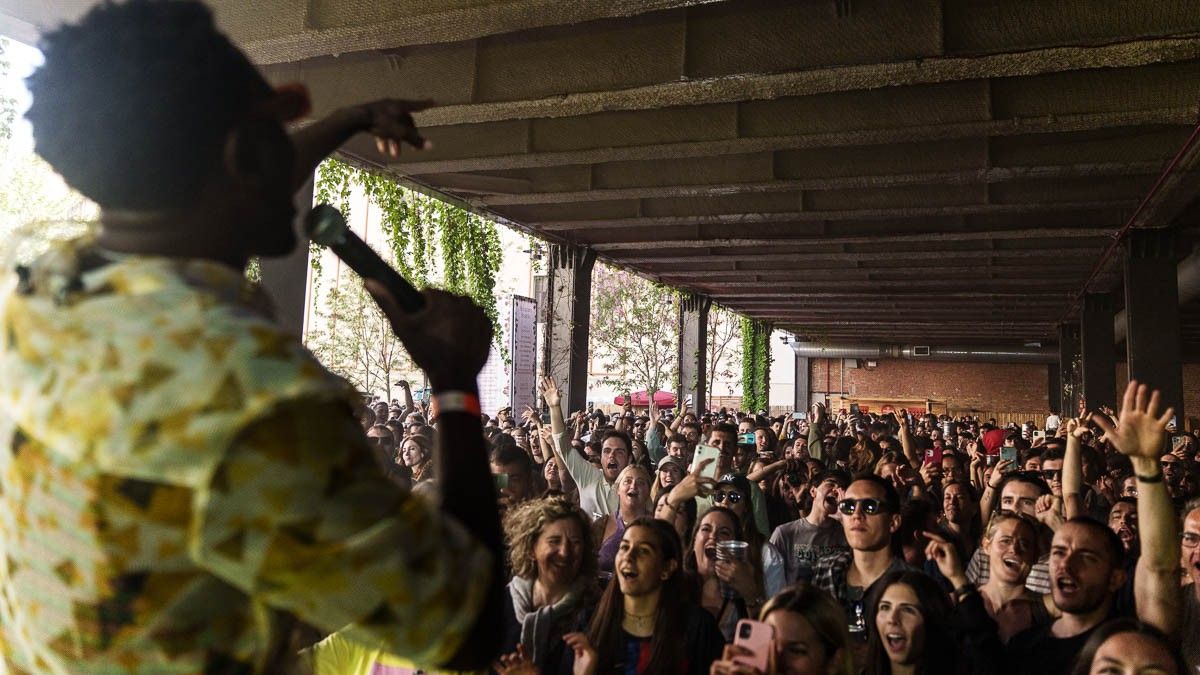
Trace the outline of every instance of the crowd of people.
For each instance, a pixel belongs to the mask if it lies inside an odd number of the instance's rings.
[[[498,673],[753,673],[751,651],[737,640],[743,618],[765,622],[773,632],[769,673],[945,673],[1188,672],[1200,665],[1199,645],[1180,638],[1200,630],[1200,503],[1197,489],[1196,434],[1179,432],[1148,387],[1131,383],[1119,414],[1109,409],[1072,420],[1049,416],[1050,429],[903,410],[885,414],[832,413],[823,407],[775,418],[736,411],[635,410],[565,414],[556,382],[544,376],[540,388],[544,410],[504,411],[482,417],[509,547],[509,609],[503,630],[505,655],[494,664]],[[363,423],[394,432],[394,449],[430,432],[422,405],[376,402]],[[404,452],[385,451],[378,457],[398,482],[420,491],[427,477]]]
[[[1171,428],[1172,413],[1147,386],[1131,382],[1118,410],[1053,421],[1045,431],[908,411],[876,416],[814,408],[779,418],[728,410],[565,412],[556,381],[542,378],[540,408],[482,413],[476,379],[491,350],[492,322],[470,299],[435,290],[423,291],[420,311],[404,311],[385,285],[366,284],[432,389],[432,401],[365,402],[270,317],[269,304],[244,275],[251,257],[284,255],[296,247],[294,195],[322,159],[360,132],[372,135],[385,156],[427,147],[410,116],[429,102],[388,100],[349,106],[288,132],[310,107],[304,88],[271,86],[195,0],[104,2],[42,39],[45,62],[29,80],[36,152],[102,211],[93,230],[17,267],[0,301],[0,673],[394,674],[426,671],[593,675],[735,674],[1184,673],[1200,665],[1200,532],[1195,434]]]

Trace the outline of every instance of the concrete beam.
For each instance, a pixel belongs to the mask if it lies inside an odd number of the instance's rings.
[[[575,230],[662,227],[689,225],[735,225],[765,223],[782,223],[869,219],[938,217],[943,216],[1074,212],[1084,210],[1104,210],[1127,211],[1136,207],[1137,202],[1126,200],[1099,200],[1086,202],[1058,202],[1007,204],[975,204],[917,207],[752,213],[702,214],[688,216],[670,216],[619,218],[600,220],[524,221],[533,228],[549,232],[562,232]]]
[[[526,190],[493,190],[497,193],[471,198],[471,202],[481,207],[509,205],[525,205],[672,197],[706,197],[733,194],[895,187],[913,185],[958,185],[1075,177],[1098,177],[1122,175],[1149,175],[1161,170],[1161,162],[1111,162],[1096,164],[991,168],[977,170],[855,176],[821,179],[758,181],[739,183],[720,182],[715,184],[603,189],[579,191],[530,193]],[[445,174],[438,182],[452,180],[461,174]],[[464,182],[470,184],[469,176]]]
[[[902,127],[874,128],[812,133],[800,135],[776,135],[713,140],[658,143],[612,147],[610,138],[600,139],[608,145],[578,150],[537,152],[528,147],[522,152],[492,150],[488,147],[505,138],[495,138],[482,148],[468,145],[466,141],[456,141],[456,135],[467,134],[471,125],[447,127],[425,127],[423,133],[435,143],[435,148],[444,148],[443,159],[423,159],[420,153],[412,153],[388,164],[389,169],[405,175],[470,172],[672,158],[688,158],[807,148],[872,145],[965,138],[1075,132],[1109,128],[1193,124],[1200,108],[1189,105],[1142,110],[1064,114],[1043,117],[959,122]],[[348,149],[375,162],[389,161],[380,155],[369,137],[352,140]],[[471,143],[487,142],[472,134]],[[528,130],[521,141],[528,145]],[[489,124],[509,125],[516,123],[498,122]]]
[[[1083,69],[1133,67],[1157,63],[1186,61],[1200,58],[1200,41],[1195,37],[1127,42],[1096,47],[1063,47],[970,57],[926,58],[891,63],[830,67],[771,74],[740,74],[715,78],[692,79],[604,92],[579,92],[533,100],[439,107],[420,114],[416,118],[419,123],[438,126],[515,119],[572,116],[619,110],[631,110],[756,100],[992,78],[1026,76]]]
[[[295,30],[249,39],[243,36],[249,30],[261,32],[265,18],[261,7],[238,0],[213,0],[219,20],[254,61],[261,64],[277,63],[314,57],[369,50],[385,50],[408,46],[454,42],[542,27],[577,24],[600,19],[630,17],[645,13],[720,2],[724,0],[574,0],[568,3],[557,0],[523,0],[519,2],[481,2],[459,3],[434,2],[398,4],[393,10],[389,3],[358,5],[340,11],[360,13],[353,25],[338,25],[337,17],[321,22],[320,16],[345,4],[340,0],[317,0],[290,3],[285,15],[273,17],[277,25],[296,26]],[[313,29],[313,23],[328,23],[328,27]],[[230,17],[233,12],[240,12],[241,17]]]
[[[1017,240],[1047,238],[1098,238],[1111,237],[1116,231],[1111,228],[1036,228],[1034,229],[992,230],[965,232],[925,232],[909,234],[790,238],[785,237],[759,238],[673,239],[664,240],[654,238],[653,233],[647,233],[646,239],[639,241],[607,242],[591,244],[599,252],[622,251],[643,251],[648,243],[653,243],[657,249],[766,247],[791,246],[810,246],[814,247],[861,243],[883,245],[889,244],[962,241]]]
[[[969,259],[974,260],[1004,257],[1055,259],[1067,256],[1096,256],[1104,250],[1101,246],[1082,246],[1063,250],[1026,249],[966,250],[869,251],[855,252],[750,254],[742,255],[719,255],[663,256],[651,252],[643,257],[613,256],[613,259],[624,265],[652,267],[672,263],[728,263],[742,261],[760,262],[773,260],[794,262],[835,261],[857,262],[874,261],[924,261],[952,256],[959,260]]]

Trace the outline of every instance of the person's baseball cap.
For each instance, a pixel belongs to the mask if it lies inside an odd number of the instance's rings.
[[[662,471],[668,464],[673,464],[681,470],[687,472],[683,465],[677,458],[668,455],[660,459],[657,465],[657,470]]]
[[[751,488],[749,480],[745,476],[732,473],[726,473],[718,479],[717,487],[725,486],[729,486],[734,488],[748,498],[751,496]]]

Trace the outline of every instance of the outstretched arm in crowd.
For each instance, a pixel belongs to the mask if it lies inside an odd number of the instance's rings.
[[[1159,460],[1165,443],[1167,423],[1175,413],[1171,407],[1159,416],[1160,395],[1157,390],[1150,393],[1147,386],[1131,381],[1127,387],[1116,427],[1105,415],[1093,415],[1092,419],[1103,430],[1105,438],[1121,453],[1130,457],[1138,486],[1137,506],[1140,554],[1135,571],[1134,589],[1138,618],[1171,635],[1177,635],[1182,611],[1179,584],[1180,549],[1172,505],[1164,483]]]
[[[907,424],[893,411],[892,416],[893,420],[897,423],[899,438],[903,451],[905,457],[911,466],[915,469],[922,467],[922,458],[918,453]]]
[[[565,467],[568,474],[576,483],[594,482],[599,479],[600,471],[572,449],[566,435],[566,425],[561,406],[561,395],[553,376],[543,375],[540,381],[539,390],[550,413],[553,440],[552,448],[560,468]]]
[[[1067,419],[1060,427],[1066,435],[1066,448],[1063,460],[1062,475],[1062,492],[1064,503],[1065,518],[1070,519],[1084,514],[1083,502],[1081,493],[1083,482],[1081,436],[1087,429],[1086,424],[1088,417],[1087,413],[1079,419]]]
[[[812,411],[807,442],[809,456],[819,461],[824,461],[823,434],[824,423],[826,418],[826,411],[823,405],[818,403],[813,405],[811,409]]]
[[[645,443],[652,462],[655,467],[665,454],[664,440],[659,435],[659,427],[660,417],[659,410],[652,393],[649,398],[648,407],[648,411],[649,419],[645,436]]]
[[[416,411],[410,383],[405,380],[400,382],[399,385],[403,390],[405,400],[403,414],[406,416]],[[403,417],[400,422],[404,422]]]

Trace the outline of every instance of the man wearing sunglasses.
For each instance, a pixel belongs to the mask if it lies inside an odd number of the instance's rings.
[[[888,573],[899,570],[913,570],[894,551],[892,539],[901,524],[899,496],[891,482],[869,473],[854,480],[845,491],[837,506],[849,551],[842,551],[822,557],[815,566],[812,583],[830,593],[844,605],[852,634],[861,640],[866,638],[864,598],[871,592],[873,584]]]

